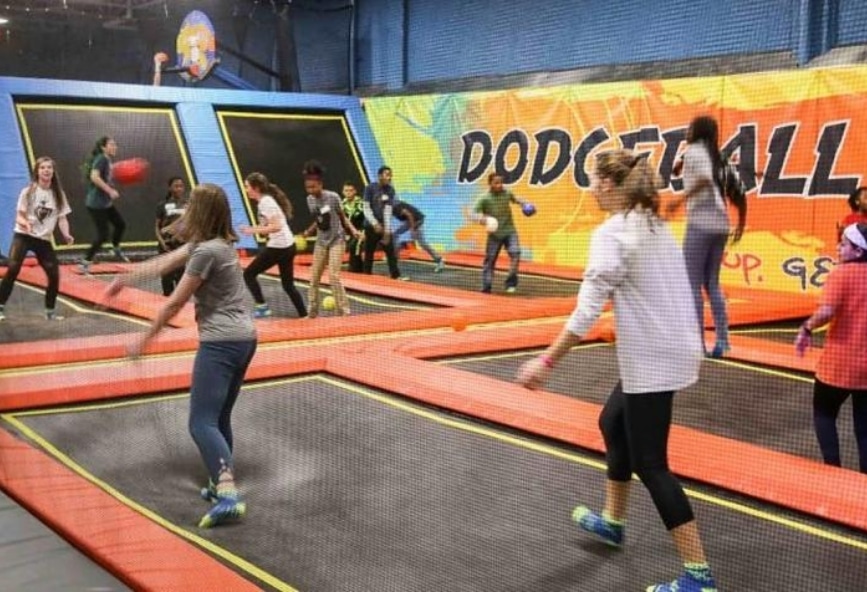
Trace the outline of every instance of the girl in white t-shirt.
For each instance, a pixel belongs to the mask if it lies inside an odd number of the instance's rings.
[[[279,270],[282,286],[296,308],[299,318],[305,318],[308,314],[303,298],[294,284],[294,260],[297,250],[293,234],[288,222],[292,215],[292,205],[285,193],[277,186],[269,181],[262,173],[254,172],[247,176],[244,183],[246,192],[249,198],[258,204],[258,212],[259,224],[255,226],[241,226],[240,231],[246,235],[260,234],[268,236],[265,248],[260,250],[254,259],[244,271],[244,280],[256,303],[254,315],[257,319],[271,316],[271,311],[264,298],[257,276],[276,264]]]
[[[32,170],[31,181],[21,192],[17,202],[14,233],[8,260],[8,269],[0,285],[0,321],[5,319],[4,307],[9,298],[27,252],[32,250],[47,277],[48,285],[45,295],[45,314],[48,321],[61,319],[54,310],[59,289],[59,266],[52,242],[55,228],[59,228],[66,244],[72,244],[74,240],[70,232],[67,217],[71,210],[57,175],[53,158],[39,157]]]
[[[716,592],[716,588],[705,555],[692,509],[680,483],[668,467],[668,444],[674,393],[697,382],[703,347],[691,304],[691,289],[682,251],[664,222],[658,217],[657,177],[645,158],[625,149],[598,154],[592,190],[601,208],[611,216],[596,229],[591,240],[589,259],[575,310],[554,343],[540,356],[526,363],[520,370],[516,381],[529,388],[542,387],[558,360],[582,339],[599,317],[607,300],[612,299],[617,333],[616,347],[620,377],[598,419],[606,447],[607,477],[605,507],[599,514],[579,505],[571,516],[580,528],[594,534],[612,547],[622,546],[629,493],[633,472],[645,485],[685,565],[684,573],[674,582],[649,587],[647,592]]]

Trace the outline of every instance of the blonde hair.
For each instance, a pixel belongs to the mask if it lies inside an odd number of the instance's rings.
[[[650,164],[646,155],[638,155],[629,150],[621,149],[599,153],[596,158],[596,175],[601,179],[610,178],[617,187],[621,189],[627,199],[627,212],[639,206],[649,210],[655,215],[658,213],[659,203],[658,189],[660,185],[659,179]]]
[[[187,242],[200,242],[218,238],[228,241],[237,241],[238,237],[234,232],[232,227],[231,212],[226,194],[222,188],[214,184],[206,183],[197,186],[191,191],[189,203],[183,217],[183,227],[179,234],[181,239]]]

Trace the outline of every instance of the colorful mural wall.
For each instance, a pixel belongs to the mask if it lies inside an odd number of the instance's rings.
[[[486,191],[486,174],[495,170],[505,175],[508,188],[537,205],[538,215],[526,219],[514,210],[526,259],[557,265],[581,266],[585,263],[590,234],[603,217],[588,189],[595,152],[624,146],[648,152],[667,186],[662,197],[682,190],[681,180],[671,176],[672,166],[682,149],[687,125],[694,115],[711,114],[720,122],[723,150],[739,160],[741,172],[750,190],[748,228],[741,242],[728,248],[723,276],[725,284],[797,292],[818,290],[836,255],[836,223],[849,213],[846,197],[861,184],[867,162],[867,66],[820,70],[766,73],[723,77],[614,83],[472,93],[372,98],[365,101],[365,109],[385,162],[394,169],[394,183],[400,197],[425,210],[427,234],[447,250],[480,251],[484,244],[484,231],[467,217],[476,198]],[[681,212],[670,221],[676,234],[683,235],[684,221]]]

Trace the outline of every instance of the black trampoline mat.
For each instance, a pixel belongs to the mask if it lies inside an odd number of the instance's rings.
[[[676,424],[713,434],[804,457],[821,462],[821,456],[814,433],[812,415],[812,380],[794,373],[770,370],[726,360],[718,361],[707,360],[702,366],[699,382],[675,395],[673,420]],[[618,369],[614,345],[592,344],[575,348],[560,361],[545,390],[603,405],[618,380]],[[512,382],[520,365],[539,352],[533,351],[440,361],[456,368]],[[858,462],[850,405],[844,405],[838,420],[841,448],[844,466],[857,468]]]
[[[188,399],[185,395],[77,410],[15,417],[91,475],[188,534],[219,546],[221,559],[237,567],[245,560],[277,579],[259,585],[305,591],[539,591],[636,590],[671,578],[681,569],[670,540],[644,489],[635,485],[624,551],[613,551],[579,532],[568,520],[574,504],[600,505],[606,473],[598,459],[403,402],[387,395],[320,375],[247,385],[234,415],[236,471],[249,511],[243,523],[202,531],[193,526],[208,507],[197,492],[207,477],[186,428]],[[867,537],[750,502],[752,513],[729,496],[718,502],[712,489],[702,489],[702,498],[689,491],[704,533],[706,547],[722,590],[857,590],[867,581]]]
[[[6,321],[0,322],[0,343],[20,343],[47,340],[90,337],[104,335],[113,335],[139,331],[146,325],[118,314],[95,310],[92,304],[81,302],[59,295],[56,305],[57,314],[65,318],[61,320],[48,321],[45,316],[44,289],[17,282],[5,306]],[[61,279],[61,291],[63,286]]]
[[[359,315],[436,308],[432,305],[368,294],[352,290],[346,290],[352,315]],[[283,290],[279,277],[261,273],[259,280],[263,295],[273,314],[273,318],[298,318],[298,313],[288,296]],[[163,294],[159,278],[145,278],[136,280],[129,285],[133,287],[158,294]],[[295,284],[305,302],[309,303],[308,294],[309,282],[296,280]],[[332,294],[329,285],[320,284],[320,300]],[[117,274],[95,274],[94,277],[106,282],[111,282]],[[320,316],[337,315],[336,311],[325,311],[320,304]],[[249,305],[252,310],[254,303],[248,292]]]
[[[412,282],[455,288],[468,291],[481,291],[482,269],[448,264],[448,257],[446,257],[446,265],[442,273],[434,273],[434,262],[401,259],[398,263],[401,274],[410,277]],[[515,297],[548,297],[577,296],[581,281],[526,274],[522,273],[519,268],[519,280]],[[505,294],[505,279],[509,273],[502,271],[495,271],[492,289],[493,294]],[[388,275],[387,263],[383,261],[374,263],[374,273],[380,275]]]

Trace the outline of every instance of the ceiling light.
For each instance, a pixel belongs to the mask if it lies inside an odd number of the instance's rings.
[[[4,25],[8,23],[9,21],[9,19],[2,17],[0,17],[0,25]]]

